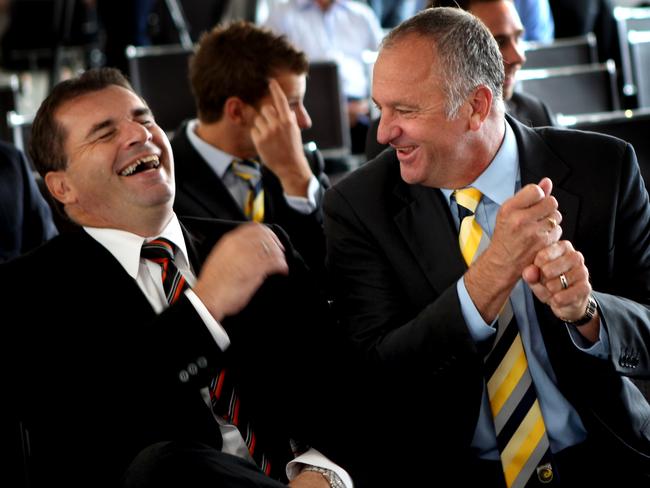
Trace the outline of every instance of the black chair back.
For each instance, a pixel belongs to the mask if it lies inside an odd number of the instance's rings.
[[[304,105],[312,120],[312,128],[302,131],[303,142],[314,142],[326,158],[334,158],[348,155],[351,149],[349,123],[347,116],[346,104],[343,96],[338,73],[338,65],[332,61],[310,62]]]
[[[154,115],[159,126],[169,133],[173,132],[180,124],[184,120],[195,116],[196,110],[188,76],[189,70],[188,64],[189,58],[193,51],[180,45],[166,45],[168,46],[128,47],[126,52],[129,68],[130,80],[135,90],[148,104]]]
[[[625,7],[617,6],[613,10],[618,38],[620,47],[621,63],[620,69],[623,82],[623,95],[630,98],[635,101],[637,93],[637,82],[632,64],[632,56],[628,37],[629,31],[645,31],[650,30],[650,7]]]
[[[616,85],[616,70],[613,62],[606,63],[561,67],[535,70],[527,69],[519,70],[517,90],[535,95],[547,104],[552,111],[557,114],[577,114],[610,111],[620,109],[620,102]]]
[[[628,42],[631,58],[631,65],[636,88],[637,103],[639,107],[650,107],[650,30],[648,31],[630,31],[628,34]]]
[[[629,142],[634,147],[642,174],[647,187],[650,187],[650,108],[630,110],[566,116],[557,116],[558,124],[570,128],[598,132],[614,136]]]
[[[583,36],[569,38],[557,39],[551,43],[540,43],[532,42],[528,43],[525,53],[527,60],[525,65],[526,69],[533,69],[596,63],[598,62],[597,42],[594,34],[590,33]]]

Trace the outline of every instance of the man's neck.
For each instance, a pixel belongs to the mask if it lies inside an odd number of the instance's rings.
[[[223,121],[219,121],[214,123],[204,123],[199,120],[195,131],[197,136],[205,142],[229,155],[242,159],[248,159],[256,156],[255,151],[250,149],[252,145],[249,134],[244,133],[244,129],[234,126]]]
[[[138,212],[137,219],[132,214],[130,219],[121,222],[107,221],[103,219],[71,214],[70,218],[82,227],[107,228],[118,229],[138,235],[142,237],[154,237],[160,235],[161,233],[169,223],[173,215],[173,211],[171,206],[164,208]]]

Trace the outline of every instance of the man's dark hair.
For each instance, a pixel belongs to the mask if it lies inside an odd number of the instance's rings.
[[[256,105],[268,92],[268,80],[281,70],[287,70],[296,74],[307,74],[308,62],[305,54],[294,47],[284,35],[278,35],[267,29],[259,27],[249,22],[240,21],[224,26],[218,26],[201,37],[197,50],[190,60],[190,80],[196,103],[199,117],[202,121],[209,123],[218,121],[222,117],[225,100],[232,96],[238,97],[247,104]]]
[[[55,113],[64,103],[91,92],[99,91],[112,85],[119,86],[135,93],[131,85],[121,72],[114,68],[97,68],[87,70],[79,76],[62,82],[56,85],[40,106],[33,122],[32,127],[29,148],[29,153],[35,168],[43,177],[50,171],[64,170],[67,166],[67,156],[64,150],[64,143],[67,135],[64,129],[55,119]]]

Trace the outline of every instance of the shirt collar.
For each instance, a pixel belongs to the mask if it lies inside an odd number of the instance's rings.
[[[506,200],[514,195],[517,183],[519,180],[519,163],[517,143],[514,133],[507,121],[504,121],[505,127],[505,133],[504,138],[500,147],[492,161],[489,165],[478,178],[467,186],[478,189],[483,195],[498,205],[501,206]],[[441,189],[448,202],[454,189]]]
[[[137,279],[140,263],[140,256],[142,244],[150,241],[158,237],[163,237],[169,240],[177,246],[176,259],[183,259],[185,264],[189,264],[189,259],[183,233],[177,217],[174,213],[168,224],[159,235],[146,238],[140,236],[120,229],[102,228],[84,227],[85,231],[93,238],[108,250],[119,262],[133,279]]]
[[[198,136],[195,131],[198,124],[198,119],[194,119],[189,121],[186,127],[186,134],[191,144],[208,164],[221,180],[233,161],[234,157],[207,143]]]

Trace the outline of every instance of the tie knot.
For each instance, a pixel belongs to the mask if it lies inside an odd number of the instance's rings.
[[[482,197],[481,192],[475,188],[470,187],[453,191],[453,194],[456,199],[457,204],[467,210],[472,214],[474,214],[479,203]]]
[[[173,261],[176,249],[176,247],[170,240],[163,238],[158,238],[148,242],[144,243],[142,247],[141,254],[142,257],[153,261],[166,259]]]
[[[260,163],[252,160],[233,160],[231,164],[231,168],[234,174],[239,177],[249,182],[253,182],[261,177]]]

